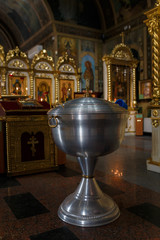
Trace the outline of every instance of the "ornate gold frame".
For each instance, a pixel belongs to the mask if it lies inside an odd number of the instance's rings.
[[[125,66],[130,68],[130,76],[129,93],[127,97],[128,97],[129,101],[129,106],[132,110],[133,109],[136,107],[136,69],[138,62],[138,60],[134,59],[131,51],[128,46],[126,46],[123,42],[119,44],[115,46],[115,47],[110,55],[107,55],[105,54],[102,59],[105,62],[106,70],[107,73],[105,77],[104,88],[104,95],[106,95],[107,100],[111,101],[112,99],[112,79],[111,74],[112,70],[112,66],[115,65]]]
[[[36,97],[36,78],[48,79],[52,79],[52,89],[50,89],[51,93],[51,103],[55,102],[56,96],[55,78],[53,77],[55,72],[54,69],[53,57],[48,56],[47,51],[44,49],[40,51],[39,54],[35,54],[31,64],[31,72],[30,79],[31,85],[30,87],[31,97],[34,98]],[[53,89],[54,91],[54,92],[52,91]]]
[[[58,101],[60,97],[59,88],[60,82],[59,84],[60,79],[68,80],[72,80],[76,81],[75,93],[76,92],[80,92],[80,72],[79,74],[75,59],[66,52],[65,51],[64,55],[60,56],[58,59],[56,66],[56,77],[55,75],[56,83],[56,90],[57,96],[56,94],[56,98]]]
[[[147,79],[149,80],[140,80],[139,83],[139,100],[147,99],[151,99],[152,97],[152,83],[151,79]]]
[[[6,75],[5,80],[6,82],[6,77],[8,77],[8,87],[7,85],[6,88],[3,92],[3,94],[6,94],[6,89],[9,95],[10,94],[9,89],[9,75],[11,75],[15,77],[25,77],[27,80],[27,87],[26,92],[28,93],[24,95],[28,95],[29,91],[28,90],[29,84],[30,86],[29,73],[30,69],[29,65],[29,61],[27,55],[23,52],[17,47],[15,49],[11,50],[9,50],[6,56]],[[4,84],[6,85],[6,83]]]

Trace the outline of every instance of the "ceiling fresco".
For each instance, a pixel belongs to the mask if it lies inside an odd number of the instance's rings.
[[[146,9],[148,5],[147,2],[147,0],[112,0],[113,2],[116,15],[117,21],[119,23],[128,19],[128,18],[132,18]]]
[[[100,19],[97,7],[96,2],[92,0],[66,0],[48,0],[48,2],[53,12],[53,13],[55,20],[62,21],[74,24],[76,24],[93,28],[101,29],[101,26]]]
[[[43,24],[47,23],[48,19],[47,15],[46,10],[43,6],[41,0],[32,0],[34,1],[26,0],[0,0],[0,12],[7,15],[14,23],[22,35],[24,40],[28,39],[31,36],[39,30],[43,25]]]
[[[56,20],[56,21],[68,23],[72,25],[77,25],[95,29],[100,31],[103,33],[99,36],[103,36],[106,32],[115,27],[117,27],[133,18],[136,19],[137,15],[143,14],[144,11],[148,10],[154,6],[156,0],[0,0],[0,28],[3,33],[3,40],[6,34],[7,39],[9,35],[12,38],[10,42],[14,42],[14,44],[18,44],[22,46],[33,36],[37,35],[37,39],[34,41],[38,41],[40,36],[35,34],[40,33],[42,38],[52,33],[53,29],[52,21]],[[71,30],[72,34],[72,30],[69,26],[68,31]],[[42,30],[44,32],[42,35]],[[0,42],[2,42],[1,38]]]

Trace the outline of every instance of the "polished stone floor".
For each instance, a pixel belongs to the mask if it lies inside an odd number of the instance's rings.
[[[118,205],[121,213],[120,217],[114,222],[104,226],[91,228],[84,228],[70,225],[63,222],[57,217],[57,211],[60,204],[64,199],[67,196],[75,190],[81,178],[81,171],[77,162],[73,157],[67,156],[67,164],[56,172],[43,173],[9,178],[5,176],[0,176],[0,240],[79,240],[113,240],[160,240],[160,174],[152,172],[146,170],[146,160],[151,157],[151,136],[125,136],[124,140],[120,148],[116,151],[104,157],[100,157],[96,167],[95,176],[98,183],[102,190],[113,198]]]

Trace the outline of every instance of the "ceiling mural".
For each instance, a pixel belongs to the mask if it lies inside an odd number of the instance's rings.
[[[117,19],[117,23],[119,23],[126,20],[130,18],[134,18],[132,17],[135,16],[139,13],[141,13],[147,8],[148,4],[147,5],[147,0],[112,0],[113,2],[114,7]]]
[[[101,26],[100,19],[97,7],[96,2],[92,0],[66,0],[48,0],[48,2],[53,12],[53,13],[55,20],[62,21],[74,24],[76,24],[93,28],[100,29],[101,29]]]
[[[43,6],[41,0],[36,0],[32,1],[28,0],[0,0],[0,11],[1,11],[9,17],[15,24],[21,33],[25,41],[27,39],[34,34],[40,29],[43,24],[47,23],[48,19],[47,15],[46,10]]]
[[[144,15],[144,11],[148,10],[154,6],[156,0],[0,0],[0,29],[3,34],[3,39],[9,39],[6,47],[10,45],[14,46],[18,45],[22,47],[26,50],[31,48],[31,45],[35,45],[51,34],[53,34],[53,22],[55,25],[55,30],[60,33],[65,33],[73,35],[80,35],[86,37],[95,38],[105,40],[105,36],[110,37],[108,36],[116,34],[112,29],[121,25],[123,30],[123,23],[127,24],[132,18],[136,19],[137,15],[140,14]],[[77,29],[77,26],[88,27],[86,28]],[[63,24],[64,23],[70,23],[71,25]],[[88,30],[87,28],[93,28]],[[0,38],[2,43],[2,37]]]

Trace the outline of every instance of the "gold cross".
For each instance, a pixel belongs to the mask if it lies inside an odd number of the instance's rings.
[[[40,142],[35,140],[37,139],[33,136],[32,136],[27,143],[27,144],[31,144],[32,145],[30,149],[31,149],[32,153],[32,157],[36,156],[35,155],[36,149],[35,148],[35,144],[38,144]]]
[[[123,31],[120,35],[122,38],[122,42],[124,45],[124,37],[125,35]]]

